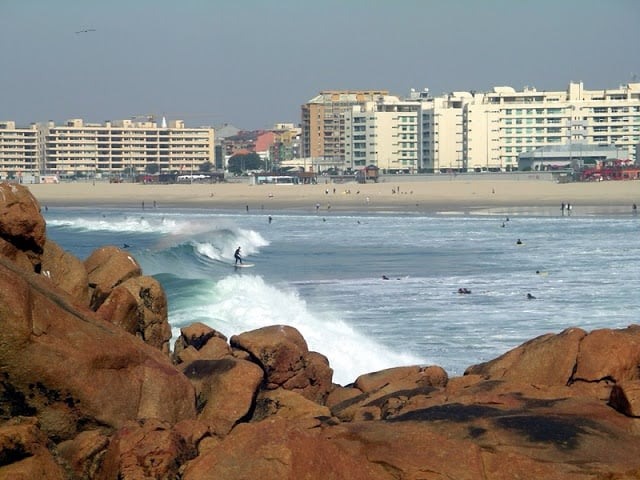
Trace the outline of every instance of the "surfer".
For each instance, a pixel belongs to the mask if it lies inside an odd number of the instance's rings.
[[[241,252],[241,248],[242,247],[238,246],[234,253],[235,263],[237,265],[239,261],[241,265],[242,264],[242,260],[240,250]]]
[[[516,242],[517,245],[522,245],[523,243],[519,238]]]
[[[537,298],[530,293],[527,293],[527,299],[532,300],[532,299],[536,299]]]

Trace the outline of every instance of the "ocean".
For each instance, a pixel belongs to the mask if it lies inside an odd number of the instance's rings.
[[[169,318],[175,341],[180,328],[194,322],[206,323],[228,337],[267,325],[286,324],[299,329],[311,349],[326,355],[334,372],[334,382],[346,386],[361,374],[403,365],[440,365],[452,376],[462,375],[467,366],[493,359],[524,342],[545,333],[557,333],[566,328],[621,328],[637,322],[640,309],[640,218],[630,215],[560,215],[560,209],[551,213],[472,214],[466,213],[401,214],[392,212],[284,211],[236,211],[205,209],[49,208],[45,213],[47,236],[83,260],[96,248],[107,245],[126,247],[142,266],[144,274],[153,276],[163,285],[169,301]],[[251,268],[234,269],[233,252],[240,245],[246,262],[254,264]],[[469,294],[457,293],[461,288],[470,290]]]

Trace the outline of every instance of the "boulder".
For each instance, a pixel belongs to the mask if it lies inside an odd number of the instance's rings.
[[[86,430],[79,433],[75,438],[64,441],[57,445],[57,452],[59,456],[76,479],[94,479],[102,465],[102,461],[109,445],[110,438],[104,429],[96,429],[94,430]]]
[[[49,278],[54,285],[68,293],[73,298],[83,305],[88,306],[90,298],[89,297],[88,276],[82,261],[70,253],[61,248],[57,243],[50,239],[47,239],[44,245],[44,249],[42,255],[42,263],[41,272],[45,277]]]
[[[295,421],[270,418],[260,422],[239,425],[221,442],[209,448],[195,459],[187,463],[182,480],[243,480],[247,479],[310,480],[391,480],[398,477],[383,464],[368,461],[364,450],[358,451],[359,441],[356,436],[349,440],[345,439],[344,444],[326,438],[319,429],[299,429]],[[350,441],[358,444],[347,447]]]
[[[640,381],[636,380],[631,381],[624,381],[617,384],[612,387],[609,403],[614,409],[630,417],[640,418]]]
[[[137,276],[124,281],[121,285],[131,293],[138,303],[139,321],[137,334],[148,344],[160,350],[167,355],[170,354],[170,341],[172,333],[168,320],[168,308],[166,295],[160,284],[155,278],[148,276]]]
[[[199,419],[206,422],[211,426],[213,433],[222,436],[226,435],[236,423],[248,415],[253,406],[259,387],[263,380],[264,373],[260,367],[253,363],[245,360],[240,360],[230,356],[219,360],[198,360],[188,363],[183,363],[178,366],[193,384],[196,390]]]
[[[94,250],[84,263],[87,272],[91,296],[90,306],[92,310],[96,311],[109,295],[114,288],[130,278],[137,277],[142,274],[141,268],[137,262],[129,253],[114,246],[107,246]]]
[[[20,263],[24,263],[24,259],[28,259],[31,271],[40,272],[40,259],[46,239],[45,229],[46,225],[38,203],[31,193],[26,187],[16,184],[0,182],[0,238],[10,244],[24,255],[14,255],[20,258]],[[0,249],[4,251],[9,250],[5,247]]]
[[[331,413],[328,407],[320,405],[312,401],[293,391],[281,389],[260,391],[256,400],[256,404],[251,421],[260,421],[268,417],[276,416],[290,420],[296,420],[299,427],[303,428],[305,426],[312,428],[320,426],[323,421],[331,417]]]
[[[36,479],[66,480],[65,472],[56,462],[53,456],[46,447],[47,441],[46,437],[38,428],[36,419],[15,417],[0,426],[0,478],[5,479],[25,480]]]
[[[485,363],[472,366],[466,369],[465,375],[479,375],[487,379],[508,380],[539,385],[566,385],[571,382],[581,342],[586,335],[584,330],[576,328],[570,328],[558,334],[546,334],[531,340],[495,359]]]
[[[96,314],[98,317],[117,326],[127,332],[133,335],[138,335],[140,331],[140,326],[142,322],[138,301],[130,291],[121,284],[113,289],[109,295],[97,309]]]
[[[282,388],[298,392],[307,398],[318,403],[322,404],[331,390],[333,373],[325,356],[315,352],[309,352],[306,342],[300,333],[293,327],[281,325],[274,325],[233,336],[230,341],[231,347],[246,351],[261,366],[265,373],[265,388],[270,389]]]
[[[632,325],[623,329],[602,329],[592,331],[582,340],[577,358],[574,379],[590,382],[594,382],[606,380],[614,382],[620,382],[628,380],[640,380],[640,325]]]
[[[125,425],[112,437],[100,468],[94,480],[109,480],[113,479],[128,480],[150,479],[163,480],[174,480],[179,477],[179,469],[182,464],[196,455],[196,451],[188,446],[183,437],[174,431],[169,424],[156,420],[148,420],[137,422],[131,422]]]
[[[187,379],[173,367],[165,355],[118,328],[101,320],[91,311],[74,303],[67,294],[51,287],[50,281],[42,276],[20,270],[8,261],[0,259],[0,317],[4,321],[0,333],[0,363],[3,375],[1,387],[5,391],[0,397],[0,410],[11,415],[37,416],[42,430],[50,437],[60,441],[73,438],[82,430],[103,426],[118,428],[130,420],[151,417],[172,423],[195,416],[195,397],[193,388]]]

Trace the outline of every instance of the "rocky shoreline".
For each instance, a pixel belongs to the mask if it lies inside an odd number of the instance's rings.
[[[198,322],[183,329],[171,352],[166,295],[154,278],[145,276],[135,258],[115,246],[99,247],[83,262],[47,238],[39,204],[26,187],[4,183],[0,185],[0,428],[0,478],[69,480],[208,479],[482,479],[491,480],[521,478],[568,479],[639,479],[640,475],[640,325],[587,332],[577,327],[535,338],[492,361],[469,367],[463,376],[450,378],[440,366],[401,367],[363,375],[347,386],[335,385],[327,357],[308,349],[305,339],[292,326],[276,325],[228,337]]]

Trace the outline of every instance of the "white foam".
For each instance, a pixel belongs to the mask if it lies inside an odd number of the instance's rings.
[[[228,336],[263,327],[278,324],[290,325],[300,331],[307,342],[310,350],[319,352],[326,356],[334,372],[334,382],[344,385],[353,382],[359,375],[383,369],[404,365],[423,364],[424,360],[411,355],[394,352],[351,327],[334,312],[314,312],[294,290],[287,290],[266,284],[261,277],[252,275],[232,275],[217,282],[212,296],[213,302],[206,307],[208,312],[200,311],[199,316],[210,317],[209,325]]]

